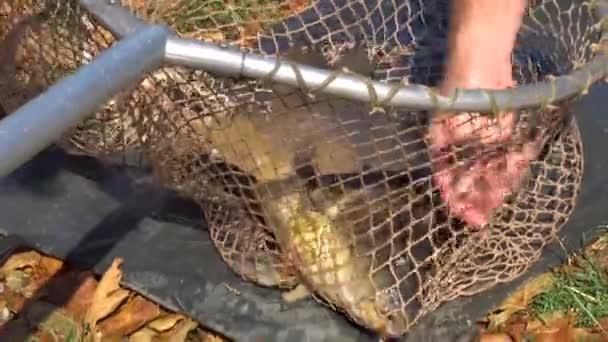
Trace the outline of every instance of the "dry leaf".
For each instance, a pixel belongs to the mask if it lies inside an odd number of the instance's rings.
[[[147,300],[140,296],[135,296],[135,297],[122,306],[117,313],[109,317],[99,324],[99,329],[104,337],[119,335],[124,336],[132,333],[147,323],[159,316],[161,312],[159,307],[155,304]]]
[[[97,322],[110,314],[129,296],[129,292],[120,288],[120,282],[122,274],[119,267],[122,263],[122,258],[115,258],[110,267],[104,274],[98,284],[93,296],[91,304],[85,315],[85,324],[94,341],[100,341],[102,337],[97,328]]]
[[[146,327],[145,327],[135,332],[135,333],[129,336],[129,342],[151,342],[158,336],[158,332],[153,329]]]
[[[61,305],[65,312],[78,321],[83,321],[86,313],[90,306],[93,299],[93,295],[97,287],[97,281],[90,272],[67,272],[58,276],[48,285],[46,300],[56,305]]]
[[[194,330],[198,325],[198,323],[188,318],[183,320],[178,324],[169,332],[167,334],[163,341],[170,342],[184,342],[190,331]]]
[[[0,274],[6,277],[7,274],[12,271],[22,269],[26,267],[36,268],[41,260],[41,255],[34,251],[28,251],[15,254],[10,256],[8,260],[4,263],[0,269]]]
[[[63,261],[50,257],[46,256],[42,256],[40,261],[40,265],[39,265],[42,272],[49,276],[52,276],[56,274],[63,266]]]
[[[27,283],[20,291],[26,298],[30,298],[34,296],[34,295],[38,295],[38,291],[42,290],[46,292],[46,285],[48,285],[49,280],[51,276],[43,272],[35,272],[34,274],[30,275],[29,280]]]
[[[602,330],[608,331],[608,317],[606,318],[604,318],[598,319],[598,322]]]
[[[7,307],[2,307],[2,309],[0,309],[0,326],[6,322],[6,321],[10,320],[13,316],[10,311]]]
[[[218,30],[207,30],[203,31],[199,31],[179,33],[184,38],[188,38],[200,40],[210,42],[222,42],[226,40],[225,36],[223,32]]]
[[[528,331],[535,342],[565,342],[574,341],[575,336],[574,323],[575,322],[574,315],[570,312],[565,315],[559,312],[549,313],[528,323]]]
[[[545,273],[527,283],[506,299],[497,309],[497,313],[489,315],[489,328],[493,329],[505,323],[511,315],[519,311],[526,309],[531,299],[550,288],[553,282],[553,278],[550,273]]]
[[[221,337],[213,335],[213,334],[205,332],[206,331],[200,330],[198,332],[199,337],[202,342],[222,342],[224,341]]]
[[[58,339],[53,336],[50,332],[37,330],[35,333],[31,334],[27,341],[28,342],[56,342]]]
[[[512,342],[512,340],[510,336],[506,334],[502,333],[487,333],[480,336],[480,342]]]
[[[21,292],[22,289],[26,287],[30,280],[30,277],[25,272],[18,270],[11,272],[7,274],[5,278],[5,282],[6,288],[15,292]]]
[[[40,301],[36,301],[30,305],[25,313],[26,320],[33,323],[35,322],[37,326],[31,328],[37,328],[44,332],[50,333],[51,335],[56,336],[54,340],[65,341],[70,340],[69,336],[71,336],[71,340],[75,341],[79,340],[81,333],[80,325],[58,307],[52,304]]]
[[[289,9],[292,14],[295,13],[299,12],[305,8],[310,2],[310,0],[290,0],[289,3]]]
[[[250,20],[244,23],[238,27],[239,35],[238,44],[242,47],[247,47],[251,45],[251,41],[255,39],[257,34],[261,30],[261,25],[259,21],[253,16]]]
[[[524,341],[527,326],[527,322],[520,320],[519,320],[515,322],[510,322],[505,330],[505,333],[509,334],[513,340],[515,342],[520,342]]]
[[[177,323],[185,318],[183,315],[177,314],[167,314],[169,315],[162,316],[147,324],[147,328],[148,327],[157,331],[162,332],[167,331],[174,327]]]
[[[6,296],[6,306],[11,312],[16,313],[20,312],[21,311],[25,304],[26,298],[22,295],[20,293],[11,291],[7,291]]]

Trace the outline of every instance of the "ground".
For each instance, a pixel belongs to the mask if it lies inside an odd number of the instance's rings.
[[[100,279],[95,277],[91,272],[72,269],[68,267],[61,261],[32,250],[12,254],[0,268],[0,340],[23,341],[31,342],[38,341],[119,341],[140,342],[153,341],[182,342],[220,342],[222,338],[206,331],[200,327],[198,323],[182,315],[165,310],[154,303],[131,291],[120,287],[121,272],[120,267],[122,260],[116,259],[110,267]]]
[[[579,253],[571,256],[562,266],[540,275],[528,282],[509,297],[495,310],[478,322],[483,334],[482,342],[515,341],[608,341],[608,234],[604,234]]]
[[[122,260],[116,259],[102,277],[96,277],[90,271],[73,269],[59,260],[36,251],[30,250],[12,254],[0,268],[0,336],[22,341],[127,341],[131,342],[164,341],[170,342],[187,341],[215,342],[224,341],[223,337],[208,331],[197,322],[178,313],[170,312],[141,296],[120,286]],[[608,237],[606,233],[580,254],[571,256],[565,264],[531,280],[508,298],[498,307],[478,322],[482,335],[482,342],[567,341],[608,341]]]

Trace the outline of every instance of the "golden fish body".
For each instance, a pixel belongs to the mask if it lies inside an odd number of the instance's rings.
[[[340,209],[339,201],[321,211],[315,210],[310,202],[302,194],[293,193],[266,202],[267,209],[273,213],[275,234],[288,256],[298,269],[303,282],[311,292],[315,292],[327,302],[345,311],[357,322],[382,334],[397,335],[403,332],[405,321],[402,317],[389,316],[391,301],[387,293],[375,290],[370,277],[369,258],[355,255],[345,226],[335,219]]]

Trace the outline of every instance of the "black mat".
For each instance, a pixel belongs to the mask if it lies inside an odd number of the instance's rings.
[[[205,325],[238,341],[378,341],[375,337],[353,326],[342,317],[311,301],[290,305],[282,303],[277,292],[244,283],[225,267],[208,239],[197,209],[190,203],[179,200],[172,195],[143,185],[133,186],[119,171],[106,169],[102,172],[94,160],[67,156],[56,150],[48,150],[0,183],[0,232],[21,237],[31,246],[82,267],[91,267],[102,273],[115,257],[123,257],[124,284],[136,290],[170,309],[181,311],[197,319]],[[576,211],[560,235],[566,248],[579,249],[584,233],[608,222],[608,212],[604,206],[608,197],[608,157],[604,145],[608,138],[608,117],[604,112],[608,87],[603,85],[595,88],[576,108],[584,140],[585,160],[584,186]],[[403,341],[443,341],[470,340],[474,333],[473,322],[499,302],[525,280],[561,262],[564,254],[562,247],[555,244],[545,250],[542,259],[524,276],[512,283],[500,286],[477,296],[458,300],[442,306],[436,313],[427,317]],[[0,242],[0,252],[19,246],[19,239]]]

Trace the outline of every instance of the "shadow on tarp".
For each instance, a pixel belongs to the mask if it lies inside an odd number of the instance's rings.
[[[0,231],[6,235],[19,236],[30,246],[65,260],[72,266],[91,268],[102,274],[116,257],[123,258],[124,285],[173,310],[180,311],[196,319],[211,329],[239,341],[378,341],[375,337],[355,327],[340,316],[310,300],[288,305],[282,302],[278,292],[249,284],[234,275],[221,260],[206,234],[203,220],[197,206],[167,191],[157,189],[143,183],[134,184],[121,170],[100,166],[95,159],[70,156],[55,149],[49,149],[0,183]],[[604,144],[608,137],[608,117],[601,112],[606,103],[602,98],[608,96],[608,87],[601,85],[596,87],[575,107],[584,142],[585,166],[582,191],[575,212],[559,235],[567,249],[579,250],[585,234],[608,222],[608,215],[603,205],[608,198],[608,184],[606,177],[608,166],[608,154],[604,152]],[[474,322],[527,280],[562,262],[565,254],[562,245],[555,243],[544,250],[542,258],[525,275],[510,283],[497,286],[479,295],[459,299],[441,306],[437,311],[423,319],[403,341],[466,341],[475,336]],[[0,245],[0,253],[12,250],[7,243],[18,244],[18,239],[6,239]],[[11,331],[8,325],[0,331],[0,338]]]

